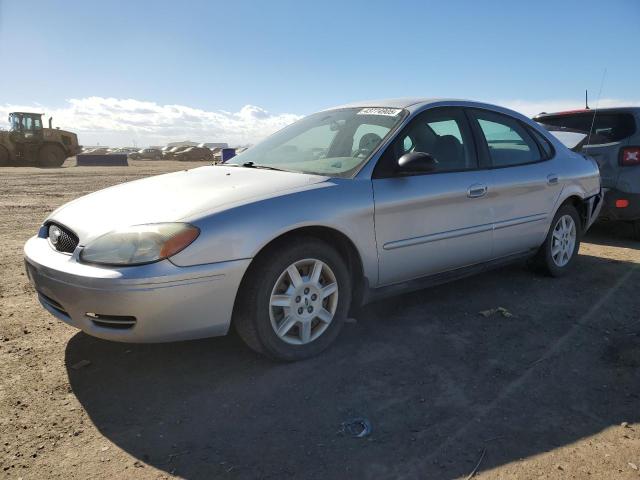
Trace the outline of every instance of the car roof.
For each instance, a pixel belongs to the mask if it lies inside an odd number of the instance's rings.
[[[419,104],[424,104],[436,102],[442,100],[435,98],[390,98],[388,99],[380,99],[368,100],[352,102],[331,108],[331,109],[344,108],[373,107],[396,108],[407,108]]]
[[[345,108],[360,108],[369,107],[392,108],[400,108],[409,110],[411,113],[422,110],[423,108],[431,105],[436,106],[458,106],[474,108],[481,108],[504,113],[524,119],[530,120],[519,112],[493,104],[457,98],[438,98],[416,97],[414,98],[397,98],[370,100],[354,102],[330,108],[329,110]]]
[[[568,115],[585,114],[597,112],[598,113],[629,113],[640,112],[640,107],[626,106],[628,107],[612,107],[592,109],[578,109],[565,111],[553,112],[542,112],[532,118],[537,121],[543,120],[545,118]]]
[[[411,107],[416,108],[422,107],[426,105],[444,102],[464,102],[475,103],[468,100],[452,98],[406,97],[400,98],[376,99],[351,102],[330,108],[330,109],[351,108],[373,107],[392,108],[407,108]]]

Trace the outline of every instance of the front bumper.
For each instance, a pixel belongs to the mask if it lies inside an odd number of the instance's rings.
[[[112,268],[78,263],[76,254],[68,255],[55,251],[46,239],[36,236],[28,240],[24,247],[25,261],[28,276],[37,293],[42,306],[57,318],[96,337],[123,342],[155,342],[174,341],[223,335],[228,332],[237,290],[251,260],[247,259],[186,267],[179,267],[167,260],[147,265],[118,268]]]
[[[628,193],[615,189],[609,189],[604,198],[604,204],[599,218],[602,220],[608,220],[631,221],[640,220],[640,194],[636,193]],[[615,205],[618,200],[628,200],[628,206],[620,208]]]

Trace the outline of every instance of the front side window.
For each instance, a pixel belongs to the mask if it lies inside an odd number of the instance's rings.
[[[276,133],[262,142],[234,157],[230,163],[241,165],[251,162],[255,166],[264,166],[289,171],[341,177],[350,177],[364,164],[377,149],[387,135],[391,134],[406,116],[407,111],[400,109],[370,107],[372,108],[349,108],[325,111],[308,116]]]
[[[513,166],[536,162],[543,159],[538,145],[517,120],[504,115],[486,111],[474,111],[474,116],[484,137],[492,166],[497,167]]]
[[[375,168],[374,177],[383,178],[395,175],[398,159],[403,155],[410,152],[419,152],[428,153],[438,162],[434,173],[452,171],[461,171],[478,168],[471,137],[463,110],[456,108],[438,108],[418,114],[400,133],[387,149]]]

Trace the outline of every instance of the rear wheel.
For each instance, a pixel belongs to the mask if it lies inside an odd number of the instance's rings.
[[[566,204],[560,207],[555,215],[545,241],[537,253],[533,260],[533,266],[537,269],[548,275],[556,277],[563,275],[570,269],[574,262],[579,248],[581,237],[580,218],[574,206]]]
[[[260,256],[247,273],[239,289],[233,322],[240,336],[250,348],[276,359],[288,361],[301,360],[318,354],[330,345],[340,332],[350,304],[351,290],[348,270],[340,254],[322,241],[312,238],[300,238]]]
[[[0,167],[9,165],[10,156],[8,151],[5,147],[1,146],[0,147]]]
[[[41,147],[39,152],[38,161],[38,166],[49,168],[62,166],[66,158],[65,152],[62,148],[57,145],[52,144],[48,144]]]

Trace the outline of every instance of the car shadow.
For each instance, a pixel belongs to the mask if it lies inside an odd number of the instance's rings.
[[[460,281],[371,304],[346,324],[336,344],[320,356],[303,362],[285,364],[273,362],[249,351],[235,335],[198,341],[153,345],[130,345],[102,341],[78,332],[67,345],[66,360],[71,388],[99,431],[116,445],[146,464],[188,478],[452,478],[470,474],[484,449],[481,471],[564,446],[620,423],[640,421],[640,325],[637,318],[637,287],[640,277],[639,265],[580,255],[572,275],[557,279],[535,276],[518,264]],[[348,423],[359,416],[368,419],[373,429],[367,437],[355,438]],[[75,370],[71,366],[84,359],[92,361],[89,366]]]
[[[619,247],[640,250],[640,241],[634,239],[631,225],[626,222],[611,221],[609,222],[601,222],[594,224],[584,237],[584,242],[605,246]]]

